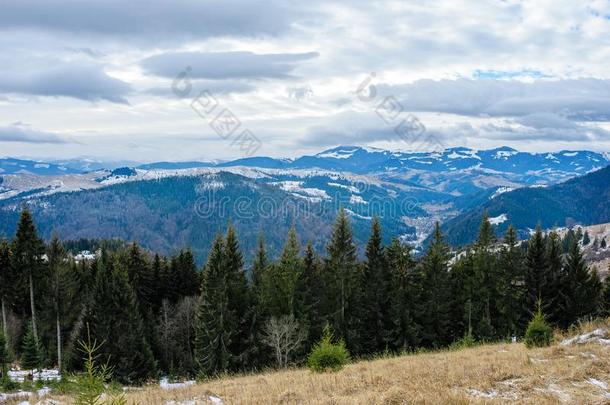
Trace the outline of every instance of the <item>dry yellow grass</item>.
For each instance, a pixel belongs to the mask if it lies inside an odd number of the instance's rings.
[[[494,403],[513,402],[542,404],[547,403],[610,403],[610,391],[604,384],[610,385],[610,345],[590,344],[563,346],[556,344],[548,348],[528,350],[521,344],[496,344],[461,350],[425,353],[353,363],[340,372],[316,374],[306,369],[299,369],[223,378],[176,390],[164,390],[152,386],[127,392],[128,404],[151,404],[182,403],[199,404],[210,403],[209,396],[221,397],[224,404],[401,404],[412,403],[433,404]],[[583,326],[585,332],[599,327],[610,328],[609,321]]]

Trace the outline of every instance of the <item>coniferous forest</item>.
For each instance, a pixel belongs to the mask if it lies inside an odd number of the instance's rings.
[[[277,259],[268,256],[262,234],[252,263],[246,263],[234,228],[229,224],[227,233],[216,236],[204,267],[198,268],[192,253],[187,249],[167,258],[142,249],[136,244],[100,243],[99,254],[89,259],[77,259],[56,236],[46,244],[38,235],[30,212],[23,210],[13,239],[0,241],[0,295],[2,307],[2,328],[0,336],[6,339],[9,356],[23,368],[56,367],[69,372],[82,369],[82,356],[78,343],[88,337],[100,344],[99,358],[113,367],[113,378],[124,384],[138,384],[163,375],[183,376],[208,375],[301,364],[326,329],[343,342],[353,357],[370,357],[383,352],[402,352],[446,347],[467,337],[481,342],[520,339],[538,307],[552,326],[565,329],[585,318],[610,315],[610,281],[602,283],[595,269],[590,269],[584,261],[579,242],[585,236],[571,231],[564,237],[537,229],[529,241],[519,241],[512,227],[499,239],[484,215],[476,243],[456,253],[444,241],[438,224],[426,252],[419,256],[397,238],[384,247],[380,222],[374,218],[363,258],[358,256],[348,215],[340,210],[324,255],[318,255],[310,243],[301,244],[294,227],[288,233],[283,250]]]

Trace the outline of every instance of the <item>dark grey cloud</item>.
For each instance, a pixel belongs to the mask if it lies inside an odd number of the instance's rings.
[[[68,143],[68,141],[53,133],[33,129],[20,123],[16,123],[9,126],[0,127],[0,142],[16,142],[31,143],[54,144],[59,144]]]
[[[581,121],[610,121],[610,80],[585,78],[570,80],[537,80],[531,83],[513,80],[499,80],[485,79],[471,80],[467,79],[449,80],[418,80],[411,84],[390,86],[386,85],[378,85],[380,94],[396,96],[407,111],[424,111],[450,113],[469,116],[490,116],[501,117],[522,116],[534,113],[550,113]]]
[[[53,60],[38,60],[34,59],[23,66],[9,66],[6,71],[0,65],[0,93],[14,93],[38,96],[51,96],[56,97],[61,96],[90,101],[106,100],[111,102],[128,104],[125,97],[131,90],[130,85],[106,74],[100,65],[80,65],[76,63],[59,63]]]
[[[239,78],[252,79],[275,78],[287,78],[296,67],[298,63],[317,57],[319,53],[313,52],[305,53],[259,54],[243,51],[236,52],[168,52],[145,59],[142,64],[145,70],[152,74],[169,78],[173,78],[186,69],[190,78],[201,79],[230,79]]]
[[[201,39],[218,36],[244,36],[255,37],[267,35],[277,35],[286,31],[300,14],[289,3],[279,0],[255,0],[251,1],[229,0],[181,0],[177,1],[119,0],[44,0],[3,1],[0,14],[0,30],[19,30],[28,29],[53,31],[73,35],[88,35],[127,38],[131,41],[146,42],[167,42],[179,39]]]

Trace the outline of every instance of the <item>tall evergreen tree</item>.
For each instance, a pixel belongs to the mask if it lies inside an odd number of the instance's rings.
[[[419,307],[418,303],[419,299],[418,289],[419,285],[415,268],[416,264],[411,255],[411,248],[407,245],[403,245],[398,238],[394,238],[386,251],[386,260],[390,274],[390,287],[389,291],[390,305],[390,313],[389,318],[393,324],[390,330],[390,348],[396,350],[413,350],[419,345],[419,325],[415,322]]]
[[[324,291],[324,285],[321,276],[321,263],[314,250],[313,246],[310,241],[306,247],[303,259],[303,268],[297,283],[296,294],[297,305],[296,316],[301,323],[302,327],[309,331],[304,349],[307,351],[321,338],[324,326],[321,312],[322,298]]]
[[[516,232],[512,225],[509,226],[503,240],[504,244],[499,254],[499,273],[498,284],[500,317],[501,321],[498,330],[499,337],[514,336],[519,336],[524,330],[528,320],[527,318],[521,319],[522,315],[522,311],[521,304],[524,293],[524,260],[522,251],[519,247]]]
[[[234,355],[231,350],[238,331],[239,322],[234,311],[229,307],[229,277],[225,260],[225,248],[223,239],[219,234],[214,241],[203,274],[202,289],[197,318],[195,344],[195,355],[201,371],[208,375],[215,375],[228,370],[233,362]]]
[[[49,278],[50,296],[55,320],[55,324],[57,359],[58,368],[63,371],[62,354],[62,320],[66,317],[66,313],[70,310],[70,304],[71,292],[75,290],[70,266],[68,262],[66,253],[57,235],[54,235],[47,251],[49,274]]]
[[[293,226],[289,231],[287,237],[279,262],[268,266],[265,272],[263,298],[268,315],[276,317],[295,315],[296,304],[296,292],[297,284],[302,272],[302,261],[299,256],[300,248],[297,237],[295,228]]]
[[[22,347],[21,362],[21,368],[27,370],[34,370],[39,368],[41,364],[41,351],[36,336],[35,336],[31,326],[27,328],[24,338]]]
[[[156,374],[156,365],[150,346],[145,337],[143,322],[138,309],[136,296],[130,285],[127,270],[118,258],[104,252],[98,263],[92,306],[89,321],[93,338],[99,342],[105,342],[100,351],[101,361],[108,361],[113,367],[113,376],[120,382],[130,384],[142,382]]]
[[[525,259],[525,286],[524,305],[523,309],[524,313],[523,318],[530,319],[535,315],[537,302],[542,299],[543,308],[546,308],[547,303],[544,299],[544,292],[547,285],[549,265],[547,258],[545,242],[541,227],[537,226],[536,231],[529,241],[528,250]]]
[[[12,248],[12,255],[14,272],[21,277],[29,289],[30,307],[30,312],[32,324],[32,332],[34,337],[38,342],[38,329],[36,313],[36,289],[35,282],[41,280],[44,271],[43,260],[44,251],[45,247],[43,242],[38,236],[34,222],[29,210],[24,209],[21,214]]]
[[[372,222],[371,234],[366,247],[366,260],[363,267],[364,291],[363,297],[364,301],[363,306],[365,322],[363,341],[363,350],[368,353],[372,353],[386,349],[390,339],[390,331],[392,327],[390,316],[390,279],[382,239],[382,233],[379,218],[375,217]]]
[[[559,236],[555,231],[551,231],[548,236],[547,241],[547,256],[548,266],[544,289],[542,293],[543,307],[544,311],[547,316],[549,321],[554,324],[558,323],[562,315],[562,311],[559,304],[559,297],[564,268],[563,263],[563,248],[561,240]]]
[[[324,313],[326,318],[337,338],[344,340],[351,353],[358,353],[360,349],[361,313],[358,305],[360,300],[362,284],[361,270],[358,265],[356,247],[353,241],[352,230],[345,210],[341,208],[335,222],[331,239],[327,247],[327,256],[324,266],[324,276],[327,287],[326,301],[324,305]]]
[[[257,248],[254,259],[251,273],[253,290],[259,295],[262,282],[263,274],[269,263],[265,246],[265,242],[264,235],[261,233],[258,238],[257,243]]]
[[[0,242],[0,304],[2,328],[2,332],[5,338],[7,347],[8,347],[8,328],[7,321],[9,301],[14,289],[15,283],[15,278],[11,266],[11,257],[10,246],[7,240],[3,239]]]
[[[422,281],[421,301],[423,309],[420,317],[422,344],[427,347],[440,347],[449,343],[451,338],[450,327],[451,316],[450,312],[451,296],[448,267],[448,248],[443,239],[440,227],[437,221],[435,228],[432,241],[428,250],[421,263]]]
[[[233,354],[232,368],[235,370],[242,370],[246,369],[252,354],[248,345],[249,339],[249,332],[251,321],[253,315],[252,298],[245,273],[243,255],[241,252],[236,232],[233,226],[229,224],[225,240],[225,263],[228,276],[228,303],[229,309],[235,315],[237,323],[236,328],[236,337],[231,341],[230,349]]]
[[[559,306],[561,311],[560,326],[566,328],[580,319],[585,317],[594,315],[597,309],[598,304],[601,291],[601,283],[596,271],[590,272],[588,267],[583,257],[579,244],[574,242],[571,248],[565,265],[564,276],[562,281],[560,294],[561,298],[561,303]]]

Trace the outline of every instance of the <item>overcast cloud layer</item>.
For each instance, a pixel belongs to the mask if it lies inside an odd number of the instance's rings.
[[[610,6],[609,0],[578,1],[488,1],[441,0],[434,2],[406,1],[311,1],[300,5],[285,1],[219,0],[143,1],[11,0],[0,3],[0,156],[48,158],[94,157],[117,160],[211,160],[243,157],[244,152],[231,143],[246,128],[263,143],[257,155],[295,156],[342,144],[358,144],[409,150],[416,146],[397,135],[396,126],[404,120],[421,122],[421,128],[445,147],[462,146],[485,148],[505,145],[531,151],[570,149],[610,150]],[[232,120],[241,124],[234,134],[218,133],[210,122],[225,108],[233,114]],[[216,106],[211,113],[193,110],[192,101],[204,91],[208,101]]]

